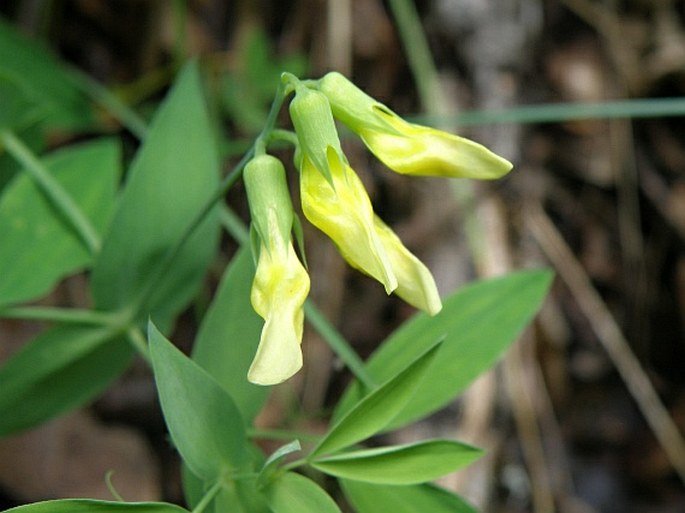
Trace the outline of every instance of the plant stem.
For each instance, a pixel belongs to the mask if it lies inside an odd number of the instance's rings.
[[[422,103],[427,112],[432,115],[438,114],[444,105],[438,74],[433,62],[433,58],[414,3],[409,0],[389,0],[389,5],[395,19],[414,80]]]
[[[219,214],[221,222],[224,228],[241,246],[249,241],[249,232],[242,220],[229,206],[223,203],[220,206]]]
[[[350,370],[365,388],[370,391],[378,387],[377,383],[368,372],[362,360],[352,348],[348,342],[335,328],[314,304],[308,299],[304,306],[306,318],[324,339],[331,348]]]
[[[127,329],[126,334],[128,339],[131,344],[138,352],[143,359],[149,364],[151,364],[151,361],[147,341],[145,336],[139,327],[135,326],[132,326]]]
[[[14,319],[34,320],[54,322],[61,322],[77,324],[108,325],[114,325],[119,317],[118,315],[113,313],[82,309],[70,308],[46,307],[37,306],[27,307],[17,306],[0,309],[0,317]]]
[[[207,492],[196,506],[193,508],[192,513],[202,513],[209,504],[214,498],[221,489],[222,485],[221,481],[217,481]]]
[[[0,130],[0,141],[5,147],[9,154],[20,163],[36,184],[41,191],[68,223],[90,253],[94,256],[100,249],[100,238],[90,221],[68,193],[45,166],[21,140],[11,130]]]

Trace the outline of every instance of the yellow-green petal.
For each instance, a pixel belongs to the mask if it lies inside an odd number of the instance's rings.
[[[484,179],[492,179],[501,177],[512,169],[512,164],[476,142],[436,129],[406,122],[386,106],[369,96],[338,72],[330,72],[318,82],[318,87],[328,99],[334,116],[360,137],[375,156],[391,169],[401,174]]]
[[[260,253],[251,295],[251,301],[254,309],[265,321],[256,355],[248,372],[249,381],[262,385],[272,385],[280,383],[294,375],[302,366],[302,354],[300,346],[303,333],[303,305],[309,291],[310,285],[308,274],[300,262],[291,244],[273,248],[269,251],[262,247]]]
[[[394,114],[382,109],[375,109],[380,117],[385,119],[387,123],[394,130],[382,131],[374,129],[360,129],[359,135],[367,146],[387,167],[401,174],[424,176],[439,176],[457,178],[494,179],[503,176],[513,168],[511,163],[474,141],[439,130],[406,122]]]
[[[384,247],[375,229],[373,208],[362,182],[350,166],[339,164],[338,160],[331,155],[328,166],[331,171],[332,186],[316,168],[306,154],[303,158],[300,178],[302,207],[304,214],[311,223],[329,236],[337,246],[341,254],[349,264],[383,283],[388,295],[397,288],[397,280]]]
[[[398,281],[398,286],[394,293],[409,304],[432,315],[436,314],[442,309],[442,305],[435,281],[429,269],[412,253],[405,247],[399,238],[379,217],[375,215],[374,224],[377,232],[383,243]]]

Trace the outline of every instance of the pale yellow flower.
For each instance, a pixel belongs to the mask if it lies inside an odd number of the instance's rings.
[[[392,170],[402,174],[484,179],[499,178],[511,170],[512,164],[476,142],[436,129],[407,122],[381,103],[369,96],[338,72],[330,72],[319,81],[319,88],[329,100],[334,116],[359,136],[376,157]]]
[[[304,315],[303,306],[309,291],[310,283],[308,275],[297,256],[290,242],[281,241],[271,247],[261,246],[255,277],[251,293],[251,302],[254,309],[265,321],[257,351],[248,373],[249,381],[262,385],[271,385],[281,383],[296,373],[302,366],[302,354],[300,345],[302,340]]]
[[[408,303],[433,315],[441,310],[441,302],[433,277],[424,264],[403,245],[397,236],[373,211],[371,203],[360,179],[350,166],[339,164],[337,159],[330,159],[329,164],[333,185],[329,183],[305,155],[301,169],[301,196],[303,212],[309,221],[332,239],[345,259],[350,265],[381,282],[388,294],[394,292]]]
[[[257,351],[248,373],[249,381],[262,385],[272,385],[285,381],[302,367],[302,354],[300,346],[302,340],[304,315],[303,306],[310,288],[310,280],[292,245],[291,234],[294,216],[283,167],[279,160],[269,155],[260,155],[249,162],[244,171],[244,178],[252,220],[253,239],[258,253],[257,267],[251,291],[251,302],[254,309],[265,321]]]

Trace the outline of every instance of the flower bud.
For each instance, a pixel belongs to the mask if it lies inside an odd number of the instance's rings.
[[[511,170],[512,164],[481,145],[470,140],[439,130],[406,122],[387,107],[369,96],[338,72],[330,72],[319,81],[319,89],[329,100],[333,115],[359,136],[376,157],[392,170],[403,174],[488,179],[499,178]]]

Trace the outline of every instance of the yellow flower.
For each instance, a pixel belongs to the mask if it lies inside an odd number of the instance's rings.
[[[381,282],[388,294],[394,292],[406,302],[432,315],[438,313],[442,306],[434,280],[430,272],[422,262],[405,247],[395,233],[374,213],[368,196],[358,176],[349,165],[340,165],[335,158],[329,160],[333,186],[328,182],[305,155],[301,168],[301,195],[303,212],[309,221],[332,239],[347,262],[352,266]]]
[[[329,100],[334,116],[359,135],[366,145],[387,167],[401,174],[487,179],[499,178],[511,170],[512,164],[481,145],[470,140],[439,130],[407,122],[385,106],[368,95],[339,73],[331,71],[319,81],[319,89]]]
[[[302,367],[302,354],[300,346],[303,333],[303,306],[310,288],[309,276],[300,261],[293,247],[291,237],[294,215],[285,177],[285,172],[280,160],[268,155],[260,155],[248,163],[243,174],[251,212],[253,241],[259,256],[251,293],[251,302],[254,309],[265,321],[257,351],[248,373],[249,381],[262,385],[272,385],[285,381]]]

